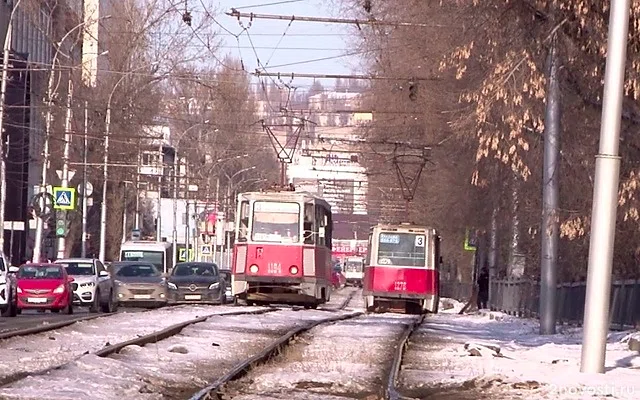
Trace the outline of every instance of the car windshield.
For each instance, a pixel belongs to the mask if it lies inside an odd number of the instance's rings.
[[[147,264],[134,264],[130,265],[125,265],[119,268],[115,276],[124,277],[157,277],[161,276],[160,272],[156,268],[155,266]]]
[[[217,276],[217,267],[213,264],[195,264],[185,263],[183,264],[177,264],[173,271],[173,276]]]
[[[58,266],[46,266],[24,265],[18,270],[17,277],[20,279],[61,279],[63,275],[62,269]]]
[[[61,265],[66,268],[66,270],[69,275],[86,276],[90,276],[95,275],[95,268],[93,263],[84,263],[70,262],[61,263]]]

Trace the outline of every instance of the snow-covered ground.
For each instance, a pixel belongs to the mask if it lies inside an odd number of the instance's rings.
[[[0,341],[0,381],[6,381],[14,376],[19,376],[26,373],[33,373],[62,365],[79,357],[88,352],[94,352],[110,344],[114,344],[128,340],[160,330],[177,323],[212,314],[235,312],[246,310],[255,310],[256,307],[206,306],[186,305],[143,312],[129,313],[121,313],[86,321],[82,321],[66,327],[34,335],[15,337]]]
[[[145,347],[128,346],[119,353],[107,358],[100,358],[92,354],[86,354],[45,375],[32,376],[22,379],[0,389],[0,399],[49,399],[53,400],[72,399],[136,399],[187,398],[199,389],[229,370],[239,362],[263,349],[266,345],[285,332],[306,321],[322,319],[341,314],[317,310],[284,310],[258,315],[215,316],[204,322],[187,327],[178,335]],[[233,312],[244,308],[234,307]]]
[[[437,385],[457,385],[466,380],[465,387],[475,389],[486,386],[483,391],[495,391],[500,398],[553,399],[581,399],[585,398],[640,399],[640,353],[628,349],[629,332],[610,333],[607,349],[606,374],[581,374],[579,370],[582,334],[581,328],[563,328],[557,335],[539,336],[537,321],[512,317],[501,313],[485,312],[472,315],[457,315],[463,304],[447,299],[454,307],[428,318],[413,336],[406,355],[401,380],[405,388],[410,392],[418,393],[423,389]],[[500,349],[499,356],[481,344],[497,344]],[[466,342],[470,344],[469,349],[465,349]],[[474,357],[470,353],[481,354]]]
[[[315,328],[300,337],[277,358],[268,363],[257,368],[245,377],[227,386],[224,396],[238,400],[279,399],[293,400],[298,399],[366,398],[379,398],[386,384],[386,379],[396,345],[405,325],[416,317],[394,314],[365,316]]]

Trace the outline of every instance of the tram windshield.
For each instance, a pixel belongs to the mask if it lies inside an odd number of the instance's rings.
[[[253,207],[252,234],[252,241],[258,241],[280,243],[295,243],[299,242],[300,234],[300,207],[299,203],[285,202],[255,201]]]
[[[348,272],[362,272],[363,266],[363,262],[361,261],[347,261],[345,267],[345,271]]]
[[[420,234],[396,232],[386,232],[380,233],[378,247],[377,260],[379,265],[387,265],[417,267],[426,267],[426,238],[425,234]]]

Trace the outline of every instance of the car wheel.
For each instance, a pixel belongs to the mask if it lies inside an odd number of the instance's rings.
[[[111,290],[109,294],[108,300],[107,302],[102,304],[101,307],[102,311],[105,313],[112,313],[113,311],[113,293]]]
[[[92,313],[98,313],[100,310],[100,293],[97,289],[94,294],[94,298],[92,303],[90,306],[89,311]]]
[[[2,310],[1,315],[3,317],[16,317],[17,313],[17,304],[13,301],[10,298],[6,309]]]

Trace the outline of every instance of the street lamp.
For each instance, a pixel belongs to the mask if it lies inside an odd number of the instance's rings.
[[[144,65],[134,69],[122,75],[122,76],[114,86],[108,98],[105,122],[105,138],[103,164],[103,183],[102,194],[101,215],[100,238],[100,243],[99,258],[101,262],[105,261],[106,240],[107,208],[108,163],[108,156],[109,140],[111,120],[111,103],[115,92],[118,86],[132,73],[142,69],[157,65],[159,62],[155,62],[149,65]]]
[[[191,129],[207,124],[211,121],[207,120],[202,123],[199,123],[192,126],[183,131],[173,147],[174,149],[174,168],[173,177],[174,181],[173,200],[173,230],[172,235],[173,241],[172,245],[174,257],[177,253],[177,214],[178,192],[178,180],[179,160],[178,151],[180,142]],[[188,243],[186,243],[186,236],[185,238],[185,243],[187,250],[184,250],[188,253]],[[188,225],[188,221],[186,221],[187,227]]]

